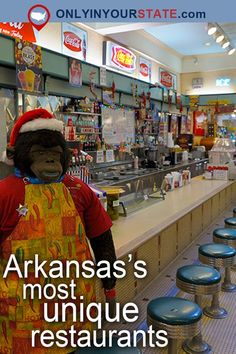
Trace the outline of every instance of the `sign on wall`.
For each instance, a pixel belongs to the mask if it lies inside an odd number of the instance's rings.
[[[109,66],[126,72],[133,73],[136,68],[136,55],[130,50],[110,41],[106,41],[103,45],[103,65]]]
[[[135,142],[135,114],[134,110],[129,110],[118,108],[115,109],[106,107],[108,108],[102,108],[102,120],[103,124],[102,137],[108,144],[114,144],[114,145],[129,141],[130,142]]]
[[[151,61],[144,58],[140,56],[139,59],[139,79],[149,82],[151,82]]]
[[[177,86],[177,78],[175,74],[173,74],[166,70],[162,68],[159,68],[159,81],[161,84],[169,89],[171,89],[176,90]]]
[[[203,86],[203,78],[193,78],[192,81],[192,87],[193,89],[202,88]]]
[[[13,37],[22,40],[26,40],[32,42],[36,42],[36,40],[33,28],[31,23],[15,22],[1,22],[0,25],[0,34]]]
[[[17,84],[18,88],[30,92],[38,92],[42,91],[42,54],[41,47],[37,45],[27,41],[16,40],[15,43],[16,72],[16,76]]]
[[[87,32],[80,28],[76,26],[66,23],[62,23],[62,53],[67,55],[81,60],[86,61],[87,53]]]
[[[231,79],[229,78],[217,78],[216,81],[216,86],[221,87],[226,87],[230,86],[231,82]]]

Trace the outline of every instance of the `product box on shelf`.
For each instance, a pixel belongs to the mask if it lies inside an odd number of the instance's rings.
[[[212,165],[208,164],[207,167],[207,169],[204,174],[204,178],[207,179],[224,180],[228,180],[229,170],[228,166],[226,165]]]

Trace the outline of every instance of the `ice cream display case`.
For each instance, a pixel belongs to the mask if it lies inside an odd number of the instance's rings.
[[[217,138],[211,150],[208,152],[209,156],[209,163],[215,165],[223,165],[228,163],[236,158],[236,148],[234,144],[230,139],[222,138]]]

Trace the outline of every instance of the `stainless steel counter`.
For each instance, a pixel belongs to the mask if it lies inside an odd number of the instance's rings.
[[[107,173],[107,179],[105,176],[103,181],[97,182],[95,181],[93,182],[101,188],[105,185],[116,186],[122,186],[125,190],[125,195],[132,193],[137,193],[137,189],[141,190],[142,188],[142,193],[150,194],[152,191],[155,183],[156,187],[159,189],[166,174],[175,171],[180,171],[188,168],[191,172],[191,176],[193,177],[204,174],[203,173],[206,165],[209,159],[204,159],[200,160],[190,161],[183,163],[177,165],[165,166],[161,169],[150,169],[128,170],[120,172],[118,171],[111,171]],[[143,181],[138,185],[137,187],[138,181]]]

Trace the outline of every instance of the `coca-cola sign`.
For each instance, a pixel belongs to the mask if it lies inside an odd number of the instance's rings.
[[[80,28],[74,25],[72,25],[68,23],[62,23],[62,50],[63,54],[67,55],[74,58],[86,61],[87,55],[87,32]]]
[[[64,32],[64,45],[69,49],[76,52],[80,52],[82,50],[81,45],[82,40],[75,34],[71,32]]]
[[[140,65],[140,73],[142,76],[147,77],[149,75],[148,71],[149,69],[147,64],[143,63],[141,64]]]
[[[139,59],[139,78],[147,82],[151,82],[151,61],[145,58],[140,56]]]
[[[164,69],[160,68],[159,71],[160,75],[160,79],[159,80],[161,84],[169,89],[177,90],[176,83],[176,75],[173,74]]]
[[[161,84],[169,88],[173,87],[172,86],[172,77],[168,72],[164,71],[161,74],[160,80]]]

